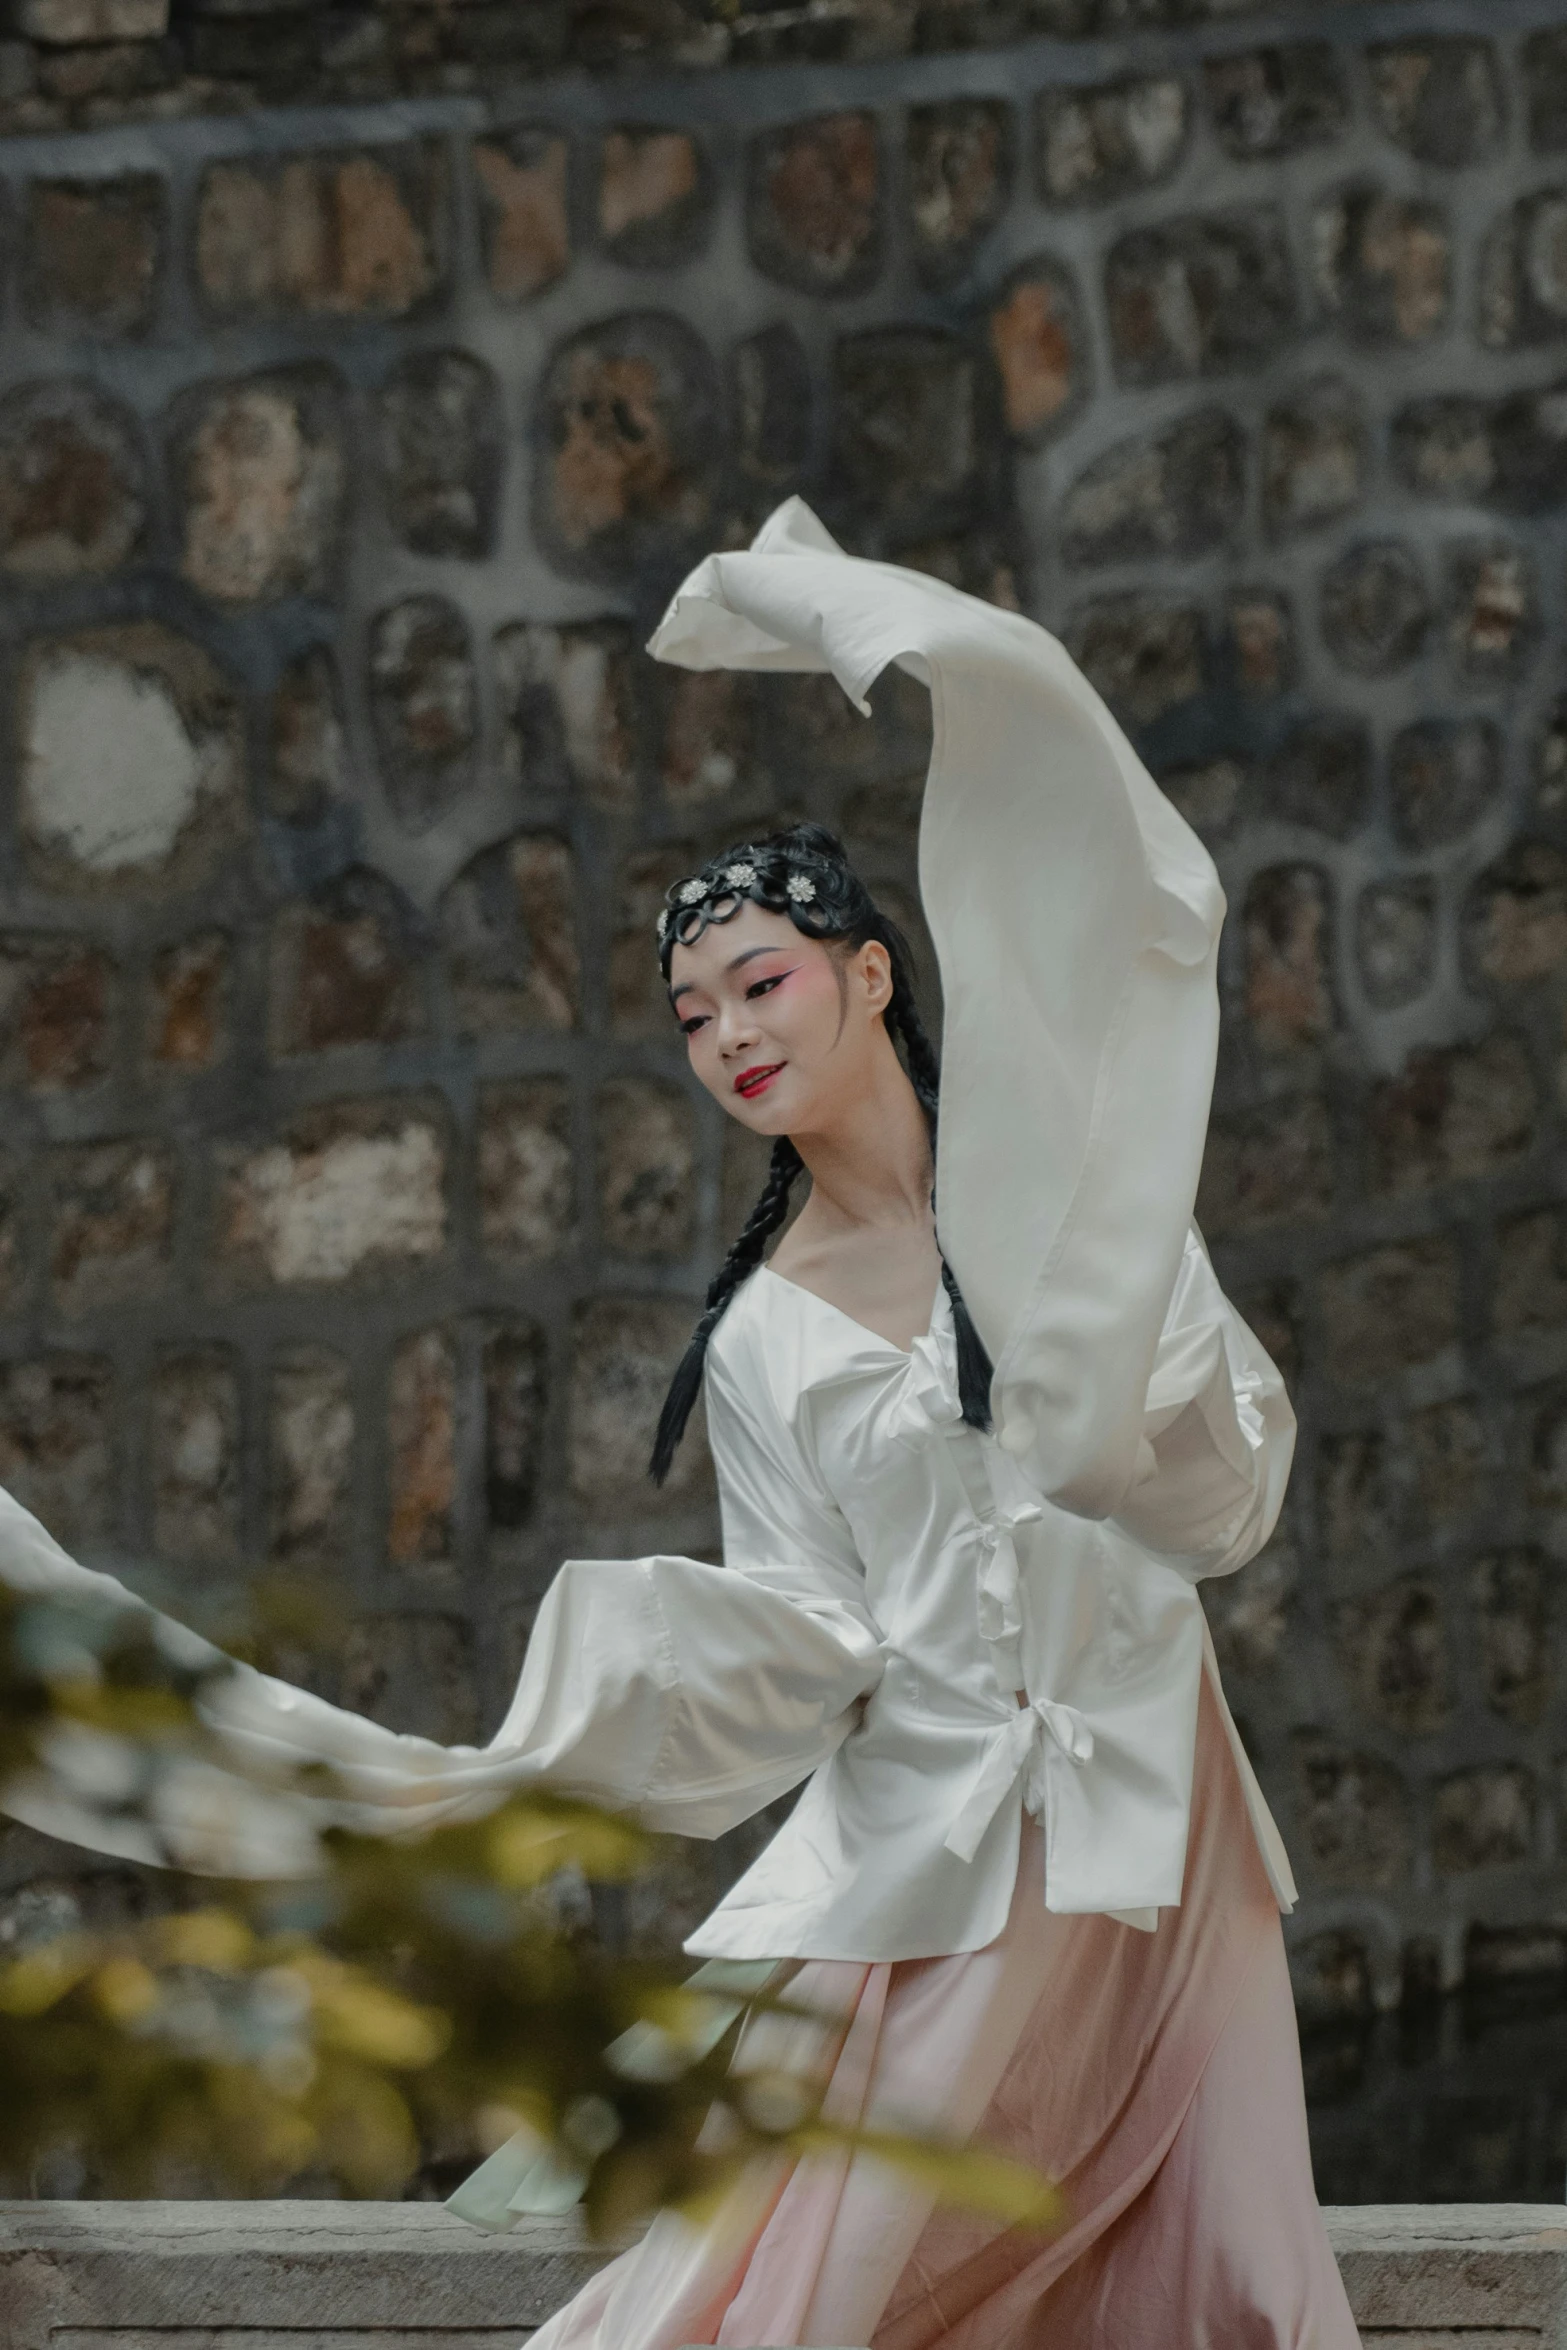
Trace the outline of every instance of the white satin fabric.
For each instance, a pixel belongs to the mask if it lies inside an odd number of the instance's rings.
[[[1219,1692],[1195,1582],[1242,1565],[1272,1530],[1288,1473],[1294,1424],[1277,1372],[1220,1292],[1190,1218],[1213,1065],[1215,943],[1224,904],[1211,865],[1054,639],[925,577],[843,557],[797,500],[774,517],[749,555],[712,557],[683,588],[651,649],[688,665],[832,668],[856,701],[893,658],[928,678],[937,728],[922,847],[922,883],[947,995],[938,1210],[943,1242],[997,1363],[994,1440],[960,1422],[949,1307],[938,1292],[929,1335],[906,1354],[765,1269],[737,1295],[710,1348],[707,1409],[725,1522],[725,1566],[672,1557],[566,1563],[540,1609],[514,1702],[488,1748],[448,1748],[396,1734],[247,1669],[223,1683],[210,1708],[226,1761],[171,1782],[156,1836],[94,1811],[91,1756],[62,1749],[5,1800],[15,1816],[80,1843],[271,1876],[314,1866],[308,1827],[265,1790],[295,1764],[329,1763],[341,1792],[311,1814],[391,1834],[481,1812],[515,1788],[541,1784],[631,1810],[657,1828],[713,1837],[809,1777],[790,1822],[688,1946],[713,1957],[892,1960],[971,1951],[1000,1934],[1012,1899],[1024,1805],[1045,1825],[1047,1907],[1117,1915],[1146,1928],[1181,1895],[1199,1689],[1205,1667]],[[22,1589],[121,1589],[78,1568],[18,1505],[0,1496],[0,1577]],[[1224,1714],[1275,1894],[1293,1900],[1288,1863]]]

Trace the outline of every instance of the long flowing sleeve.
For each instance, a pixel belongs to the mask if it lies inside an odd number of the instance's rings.
[[[449,1746],[396,1732],[242,1665],[213,1678],[201,1705],[216,1757],[173,1773],[157,1794],[151,1820],[103,1819],[74,1778],[71,1746],[0,1793],[2,1807],[39,1828],[93,1848],[220,1873],[264,1876],[309,1873],[314,1824],[399,1834],[482,1813],[516,1789],[537,1785],[632,1813],[649,1826],[705,1838],[720,1834],[805,1778],[845,1737],[882,1672],[882,1654],[847,1527],[791,1462],[787,1437],[715,1361],[709,1409],[726,1529],[726,1565],[672,1556],[566,1562],[542,1602],[512,1704],[488,1747]],[[79,1567],[11,1497],[0,1494],[0,1579],[27,1595],[136,1608],[177,1643],[193,1639],[111,1579]],[[288,1793],[297,1772],[326,1767],[331,1791],[302,1797]]]
[[[1164,1556],[1194,1578],[1227,1574],[1247,1563],[1266,1542],[1278,1518],[1294,1454],[1295,1419],[1281,1378],[1271,1359],[1221,1290],[1196,1227],[1189,1231],[1148,1388],[1138,1475],[1115,1520],[1146,1548]]]

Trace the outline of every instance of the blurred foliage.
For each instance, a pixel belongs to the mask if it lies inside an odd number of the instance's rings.
[[[555,1893],[566,1871],[594,1884],[621,1881],[654,1865],[657,1843],[627,1819],[533,1791],[506,1800],[482,1818],[398,1843],[328,1828],[317,1838],[318,1873],[282,1883],[170,1877],[171,1912],[110,1929],[61,1932],[0,1965],[0,2175],[18,2192],[53,2158],[74,2158],[99,2194],[178,2193],[191,2178],[258,2195],[300,2186],[374,2197],[401,2193],[430,2145],[474,2161],[522,2129],[567,2182],[580,2180],[589,2228],[616,2235],[660,2206],[708,2204],[747,2157],[863,2144],[951,2196],[1025,2224],[1048,2224],[1054,2199],[1037,2175],[991,2156],[830,2130],[797,2073],[732,2068],[726,2009],[653,1963],[617,1957],[566,1930]],[[235,1664],[196,1635],[142,1608],[17,1597],[0,1584],[0,1785],[61,1787],[100,1847],[128,1831],[159,1853],[170,1788],[228,1761],[201,1721],[202,1694]],[[263,1667],[308,1648],[324,1627],[298,1593],[270,1589],[230,1641]],[[305,1808],[322,1783],[266,1791],[266,1802]]]

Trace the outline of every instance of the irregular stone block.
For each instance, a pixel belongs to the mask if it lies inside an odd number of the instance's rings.
[[[732,364],[733,390],[737,429],[737,456],[743,471],[773,485],[787,481],[807,463],[813,443],[814,403],[809,359],[795,331],[779,323],[750,336],[735,347]]]
[[[1324,1435],[1318,1447],[1318,1497],[1320,1524],[1327,1555],[1336,1564],[1373,1561],[1396,1548],[1407,1532],[1407,1493],[1394,1474],[1389,1440],[1379,1431],[1354,1430]]]
[[[883,243],[880,154],[876,122],[868,112],[844,111],[764,133],[752,143],[748,171],[746,217],[751,259],[763,274],[807,292],[845,295],[866,290],[880,273]]]
[[[1339,1664],[1360,1708],[1410,1734],[1428,1733],[1441,1727],[1452,1711],[1448,1632],[1439,1594],[1429,1581],[1411,1576],[1397,1580],[1372,1596],[1339,1603],[1332,1613]]]
[[[341,692],[335,661],[326,646],[314,646],[293,660],[279,678],[270,710],[267,774],[268,813],[291,825],[305,826],[318,822],[332,804],[348,795],[352,779],[342,713]]]
[[[108,1072],[117,983],[114,968],[107,957],[87,942],[14,934],[0,935],[0,1070],[6,1083],[45,1092],[73,1089],[93,1084]]]
[[[567,573],[611,580],[618,589],[646,563],[674,564],[695,549],[710,519],[725,441],[716,372],[704,344],[681,319],[644,312],[583,329],[559,346],[544,373],[538,400],[533,508],[535,533],[553,565]]]
[[[1425,163],[1454,168],[1478,162],[1492,153],[1501,141],[1505,118],[1501,81],[1494,49],[1487,40],[1425,38],[1371,47],[1367,55],[1373,106],[1380,127],[1390,139]]]
[[[22,386],[0,398],[0,570],[28,585],[111,573],[139,549],[147,514],[145,470],[137,427],[128,413],[84,382],[64,380]]]
[[[1515,1548],[1480,1559],[1470,1572],[1470,1592],[1478,1644],[1481,1681],[1488,1706],[1506,1720],[1527,1728],[1542,1719],[1554,1679],[1547,1605],[1548,1564],[1537,1549]]]
[[[1396,472],[1408,487],[1423,496],[1469,500],[1483,498],[1496,480],[1496,464],[1490,404],[1476,398],[1441,395],[1409,403],[1395,416],[1390,445]]]
[[[1534,1142],[1539,1100],[1527,1052],[1516,1037],[1495,1034],[1477,1046],[1413,1053],[1400,1076],[1374,1089],[1368,1115],[1373,1189],[1383,1195],[1404,1196],[1447,1182],[1486,1178],[1503,1172],[1528,1153]]]
[[[1160,433],[1117,443],[1079,474],[1062,503],[1059,539],[1065,561],[1081,567],[1162,556],[1187,558],[1226,545],[1239,529],[1245,505],[1246,443],[1241,427],[1220,408],[1203,408],[1191,412]]]
[[[1548,1210],[1503,1220],[1497,1231],[1496,1276],[1491,1320],[1494,1333],[1503,1340],[1554,1335],[1567,1326],[1567,1239],[1558,1210]],[[1557,1508],[1556,1486],[1567,1465],[1567,1418],[1558,1422],[1549,1405],[1536,1422],[1532,1459],[1531,1498],[1549,1508]]]
[[[74,46],[111,42],[153,40],[167,32],[170,0],[19,0],[14,16],[15,29],[26,37],[49,45]]]
[[[1245,588],[1233,592],[1227,607],[1225,641],[1233,682],[1246,696],[1271,700],[1293,683],[1295,672],[1294,624],[1288,601],[1273,590]]]
[[[1306,720],[1286,737],[1266,767],[1266,804],[1275,814],[1340,839],[1349,839],[1363,825],[1369,806],[1372,772],[1370,736],[1364,722],[1353,717],[1325,714]]]
[[[767,800],[770,780],[757,774],[755,703],[748,679],[733,672],[664,672],[659,677],[664,717],[660,777],[667,800],[679,812],[729,796],[744,786],[748,802]]]
[[[1370,1891],[1390,1890],[1408,1880],[1412,1841],[1407,1792],[1396,1771],[1372,1755],[1335,1747],[1317,1733],[1306,1733],[1296,1739],[1296,1813],[1316,1878],[1324,1884]]]
[[[492,553],[504,463],[500,389],[489,367],[462,351],[423,351],[403,360],[380,392],[381,466],[389,517],[396,537],[416,553],[477,559]]]
[[[182,516],[181,570],[191,584],[220,603],[239,604],[328,591],[338,567],[345,516],[347,480],[341,385],[333,370],[314,365],[271,371],[185,393],[175,402],[170,418],[170,459]]]
[[[1479,332],[1481,341],[1491,348],[1525,347],[1554,340],[1567,331],[1567,189],[1540,190],[1518,200],[1498,218],[1485,239],[1480,266]]]
[[[1415,881],[1367,886],[1357,901],[1355,927],[1356,959],[1362,985],[1369,1000],[1379,1008],[1392,1009],[1415,1000],[1430,983],[1436,964],[1435,898],[1430,883]]]
[[[1492,1764],[1455,1772],[1437,1784],[1433,1807],[1433,1847],[1437,1869],[1448,1875],[1519,1862],[1531,1857],[1535,1851],[1537,1794],[1532,1775],[1520,1766]]]
[[[1077,289],[1067,270],[1045,255],[1021,263],[1010,275],[989,315],[989,344],[1000,377],[1003,415],[1009,433],[1027,446],[1039,446],[1068,424],[1089,390],[1087,348]]]
[[[579,1305],[574,1318],[569,1413],[569,1466],[573,1498],[602,1518],[629,1513],[637,1516],[691,1501],[705,1490],[708,1474],[706,1449],[696,1414],[662,1490],[651,1487],[646,1473],[656,1422],[676,1364],[688,1340],[693,1314],[687,1302],[667,1298],[603,1297]]]
[[[690,1251],[696,1231],[697,1131],[693,1103],[683,1090],[647,1079],[613,1080],[601,1088],[596,1109],[600,1229],[606,1245],[624,1254],[657,1258],[681,1258]]]
[[[1439,1237],[1381,1247],[1326,1267],[1319,1276],[1318,1291],[1326,1355],[1323,1367],[1339,1383],[1370,1381],[1430,1361],[1455,1344],[1458,1334],[1458,1263],[1452,1240]]]
[[[432,1328],[400,1339],[392,1355],[388,1392],[389,1505],[386,1551],[393,1566],[428,1569],[449,1562],[452,1550],[452,1515],[456,1489],[456,1432],[457,1396],[455,1351],[449,1332]]]
[[[348,1366],[337,1354],[322,1348],[300,1348],[280,1356],[272,1370],[268,1428],[270,1548],[273,1556],[287,1562],[310,1560],[341,1567],[349,1535],[356,1422]]]
[[[153,1294],[167,1279],[174,1213],[174,1169],[170,1152],[154,1141],[144,1138],[78,1146],[53,1153],[50,1169],[51,1216],[50,1270],[57,1301],[71,1312]]]
[[[1383,676],[1409,664],[1421,650],[1431,619],[1431,608],[1420,566],[1411,551],[1399,542],[1389,541],[1351,548],[1325,571],[1321,580],[1319,615],[1324,643],[1344,668],[1363,676]]]
[[[1509,542],[1466,541],[1449,549],[1447,563],[1448,645],[1454,668],[1463,682],[1480,685],[1503,683],[1519,674],[1532,654],[1539,627],[1532,562],[1522,548]]]
[[[981,242],[1002,215],[1010,199],[1014,167],[1013,109],[999,100],[961,99],[909,108],[906,143],[910,214],[917,270],[931,285],[948,285],[965,271]]]
[[[493,649],[497,691],[505,721],[503,756],[507,773],[528,791],[580,791],[606,809],[621,809],[633,804],[636,784],[636,725],[634,657],[629,630],[620,621],[554,628],[521,623],[498,632]]]
[[[1373,183],[1357,183],[1326,199],[1314,212],[1310,232],[1317,288],[1325,312],[1363,343],[1416,343],[1427,339],[1445,324],[1449,302],[1450,241],[1446,215],[1435,203],[1395,196]]]
[[[154,1546],[161,1557],[208,1566],[233,1566],[240,1556],[240,1422],[238,1378],[233,1359],[223,1350],[210,1350],[161,1361],[152,1379],[151,1408]]]
[[[1260,366],[1282,349],[1297,328],[1297,303],[1290,258],[1280,215],[1265,207],[1244,212],[1179,218],[1126,233],[1112,245],[1105,266],[1105,302],[1116,372],[1125,385],[1148,386]]]
[[[1215,838],[1227,832],[1240,809],[1248,781],[1248,769],[1239,759],[1225,757],[1160,768],[1155,776],[1161,790],[1187,822],[1206,838]]]
[[[1274,1670],[1291,1629],[1291,1600],[1299,1576],[1294,1551],[1287,1538],[1279,1535],[1238,1575],[1210,1578],[1201,1591],[1222,1673],[1252,1678]]]
[[[94,1355],[56,1352],[43,1357],[0,1364],[0,1485],[67,1547],[103,1540],[113,1523],[111,1426],[112,1372],[109,1361]]]
[[[1266,869],[1252,880],[1242,916],[1245,947],[1245,1010],[1253,1035],[1265,1052],[1285,1052],[1320,1043],[1336,1025],[1330,961],[1330,903],[1326,878],[1314,866],[1288,865]]]
[[[685,132],[631,124],[607,132],[600,153],[597,224],[605,246],[617,261],[634,266],[667,269],[695,256],[706,243],[714,206],[714,186],[705,158],[695,139]]]
[[[405,316],[437,291],[443,267],[445,197],[443,153],[438,141],[367,149],[354,154],[295,154],[277,162],[254,160],[213,163],[203,175],[197,194],[195,269],[198,292],[215,315],[302,314],[369,318]]]
[[[1294,1944],[1289,1951],[1290,1974],[1297,2015],[1303,2026],[1370,2016],[1373,2009],[1371,1967],[1365,1944],[1357,1934],[1343,1930],[1328,1930]]]
[[[280,1058],[345,1046],[395,1043],[419,1032],[423,1026],[418,967],[408,910],[381,876],[358,867],[339,877],[308,903],[285,908],[274,922],[270,944],[268,1038],[270,1051]]]
[[[167,185],[160,174],[134,173],[106,179],[34,180],[28,190],[23,278],[23,303],[30,322],[48,333],[112,338],[146,334],[154,322],[161,294],[168,209]]]
[[[1395,736],[1389,758],[1390,786],[1395,831],[1404,843],[1419,850],[1464,836],[1496,798],[1502,783],[1502,742],[1494,723],[1481,719],[1453,720],[1419,720]]]
[[[509,1321],[493,1329],[485,1340],[483,1359],[485,1418],[484,1472],[486,1509],[490,1526],[497,1531],[511,1531],[525,1524],[532,1512],[539,1484],[548,1395],[548,1351],[543,1332],[530,1321]]]
[[[1476,880],[1466,911],[1466,948],[1469,962],[1480,980],[1505,988],[1534,985],[1567,965],[1567,856],[1548,843],[1526,841],[1515,843]]]
[[[29,864],[43,887],[66,891],[145,886],[184,887],[204,876],[246,823],[243,747],[236,694],[203,650],[157,623],[140,621],[32,641],[20,662],[17,709],[21,755],[20,824]]]
[[[1420,1525],[1432,1531],[1458,1527],[1473,1518],[1490,1494],[1499,1457],[1476,1406],[1467,1401],[1458,1401],[1411,1414],[1404,1423],[1404,1441],[1409,1467],[1413,1515]]]
[[[1080,668],[1124,724],[1147,726],[1202,694],[1206,682],[1205,618],[1199,605],[1133,593],[1100,598],[1078,610],[1070,622],[1065,638]]]
[[[1521,46],[1519,80],[1527,116],[1530,143],[1537,152],[1556,153],[1567,150],[1567,30],[1550,28],[1530,34]]]
[[[840,497],[887,529],[906,527],[940,514],[971,488],[978,456],[977,385],[972,351],[958,336],[922,329],[888,329],[843,338],[834,355],[835,415],[832,476]]]
[[[1188,96],[1182,80],[1169,76],[1125,80],[1086,90],[1047,88],[1036,102],[1037,192],[1048,203],[1110,202],[1158,184],[1172,174],[1184,152],[1188,133]]]
[[[570,1099],[565,1083],[556,1077],[485,1086],[480,1095],[478,1134],[478,1198],[482,1244],[491,1254],[514,1261],[537,1261],[558,1254],[571,1240],[575,1218],[574,1179],[570,1133]]]
[[[1349,123],[1349,103],[1339,63],[1329,43],[1299,42],[1209,59],[1203,69],[1209,119],[1221,148],[1239,160],[1269,159],[1334,142]]]
[[[1315,526],[1348,512],[1361,500],[1365,457],[1365,431],[1360,402],[1353,389],[1340,378],[1322,376],[1270,408],[1264,426],[1262,449],[1263,518],[1270,532],[1279,536]]]
[[[377,1614],[356,1624],[349,1635],[344,1666],[343,1703],[404,1734],[426,1737],[445,1744],[471,1743],[477,1734],[478,1718],[473,1633],[468,1623],[448,1614]]]
[[[486,273],[492,294],[504,303],[520,302],[541,293],[563,276],[570,262],[571,242],[568,209],[568,143],[564,137],[543,129],[524,127],[502,140],[488,139],[474,143],[473,166],[479,189]]]
[[[217,1152],[219,1180],[215,1236],[216,1256],[236,1274],[290,1284],[329,1284],[372,1273],[392,1275],[440,1256],[446,1242],[445,1151],[441,1132],[424,1104],[393,1098],[327,1105],[301,1115],[283,1139],[256,1147],[225,1145]]]
[[[477,744],[477,691],[467,627],[457,607],[445,598],[426,594],[409,598],[378,613],[370,630],[369,679],[371,713],[385,794],[403,829],[418,834],[433,826],[473,781]]]
[[[452,883],[441,904],[448,984],[461,1033],[471,1035],[541,1028],[564,1031],[575,1026],[579,1015],[580,959],[576,935],[576,889],[572,856],[565,843],[549,835],[522,834],[481,853]]]
[[[1284,1224],[1308,1224],[1330,1213],[1335,1183],[1335,1147],[1327,1105],[1318,1094],[1306,1094],[1263,1109],[1214,1119],[1209,1129],[1196,1211],[1204,1232],[1218,1238]]]

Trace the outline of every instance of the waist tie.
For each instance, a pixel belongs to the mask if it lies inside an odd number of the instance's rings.
[[[999,1726],[987,1743],[986,1752],[969,1792],[945,1840],[945,1847],[965,1862],[971,1862],[988,1827],[1021,1774],[1029,1774],[1024,1793],[1025,1806],[1036,1818],[1043,1807],[1043,1768],[1051,1746],[1076,1767],[1089,1762],[1095,1749],[1092,1733],[1079,1711],[1066,1704],[1041,1698],[1020,1709],[1015,1718]]]

